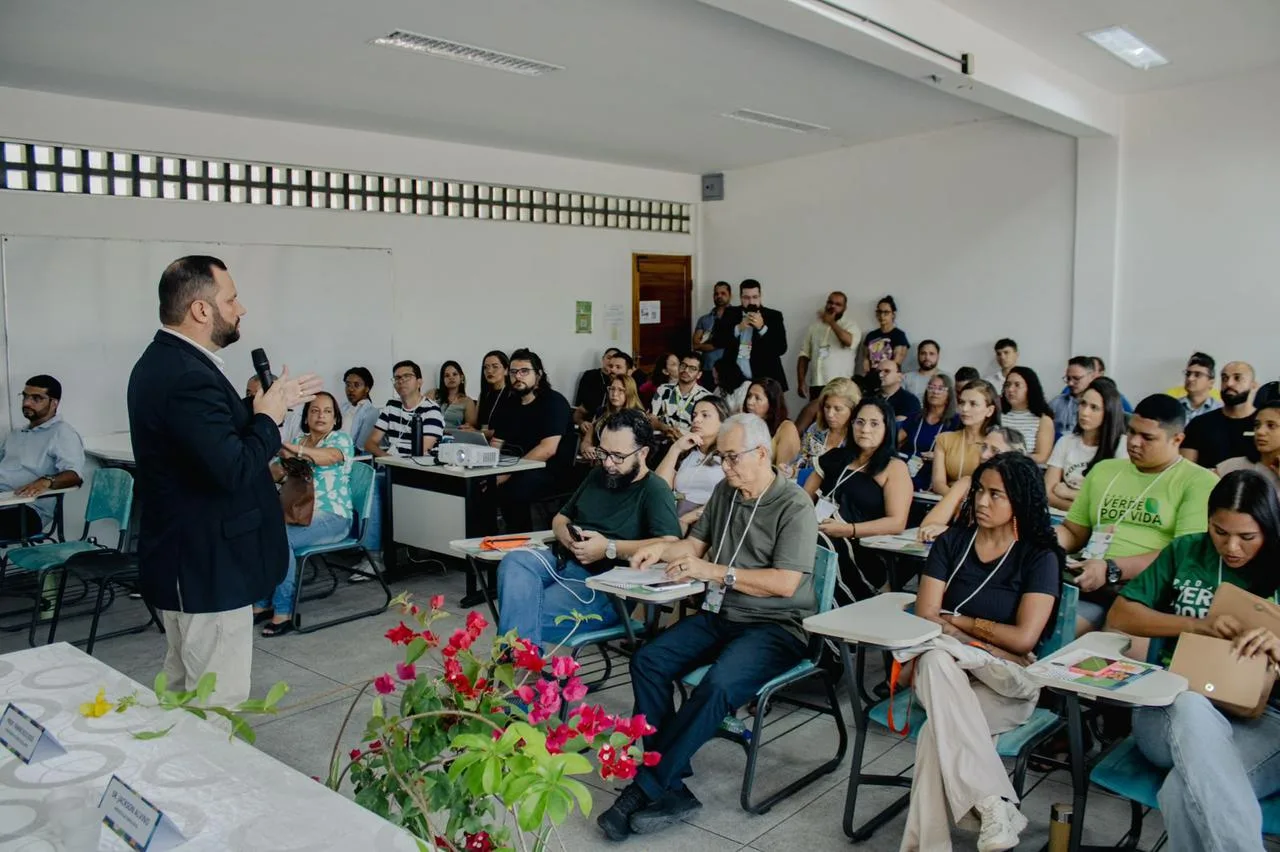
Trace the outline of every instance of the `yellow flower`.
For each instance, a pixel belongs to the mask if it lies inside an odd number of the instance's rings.
[[[104,716],[114,708],[114,704],[106,700],[105,693],[105,688],[100,688],[95,697],[93,702],[84,703],[80,705],[80,714],[85,717],[95,718]]]

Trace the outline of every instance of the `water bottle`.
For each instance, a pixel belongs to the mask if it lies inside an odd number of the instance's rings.
[[[749,743],[753,734],[746,726],[744,722],[735,715],[726,715],[722,721],[720,729],[732,735],[740,736]]]
[[[415,411],[410,421],[410,455],[414,457],[418,457],[424,454],[423,448],[424,444],[424,422],[419,412]]]

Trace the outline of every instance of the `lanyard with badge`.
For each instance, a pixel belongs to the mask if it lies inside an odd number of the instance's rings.
[[[912,441],[913,454],[907,459],[908,474],[913,478],[922,470],[925,461],[919,449],[919,439],[922,428],[925,422],[925,416],[923,411]],[[930,448],[925,452],[933,453],[938,439],[943,430],[943,423],[940,421],[933,437]],[[960,463],[963,467],[963,457]]]
[[[702,608],[714,614],[719,612],[724,600],[726,592],[724,585],[712,582],[708,582],[704,602]],[[725,568],[732,569],[745,541],[757,510],[765,494],[761,494],[753,506],[746,525]],[[737,502],[735,498],[731,503],[717,549],[712,559],[712,563],[719,564],[719,559],[728,535],[729,529]]]
[[[838,510],[838,506],[832,499],[843,483],[853,476],[865,469],[865,464],[855,468],[846,467],[841,473],[836,482],[825,494],[821,491],[818,492],[815,507],[816,518],[819,524],[835,516]]]
[[[942,614],[961,615],[960,609],[972,600],[989,582],[992,578],[996,576],[1011,552],[1018,539],[1015,538],[990,572],[965,599]],[[944,593],[966,562],[976,543],[977,531],[975,531],[968,545],[949,576],[944,586]]]
[[[1116,527],[1133,513],[1134,509],[1142,506],[1145,497],[1158,482],[1171,470],[1183,461],[1184,457],[1180,457],[1157,475],[1139,494],[1132,504],[1111,524],[1102,526],[1102,512],[1113,485],[1124,471],[1117,472],[1109,482],[1098,504],[1095,525],[1088,542],[1080,553],[1080,558],[1086,560],[1104,559],[1114,537]]]

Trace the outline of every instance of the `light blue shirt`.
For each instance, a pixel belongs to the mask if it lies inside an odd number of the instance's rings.
[[[353,408],[349,404],[342,406],[343,430],[352,437],[355,454],[359,455],[365,452],[364,446],[373,430],[378,419],[379,409],[366,398]]]
[[[1215,410],[1223,406],[1221,400],[1216,398],[1211,395],[1206,398],[1199,408],[1193,407],[1188,396],[1180,397],[1178,400],[1186,413],[1188,423],[1195,418],[1201,415]]]
[[[714,327],[719,318],[714,309],[699,318],[695,326],[695,330],[702,331],[703,335],[701,342],[706,343],[711,342]],[[710,376],[710,371],[714,365],[723,355],[724,349],[715,349],[702,353],[703,372]]]
[[[26,485],[43,476],[52,476],[69,471],[74,471],[83,478],[85,456],[82,438],[73,427],[56,415],[44,423],[34,427],[28,426],[11,432],[0,441],[0,490],[10,491]],[[48,497],[37,500],[32,506],[46,527],[52,519],[57,498]]]
[[[735,336],[737,336],[740,342],[737,360],[738,365],[746,379],[753,379],[750,361],[750,349],[753,339],[754,327],[749,327],[744,330],[735,328]]]

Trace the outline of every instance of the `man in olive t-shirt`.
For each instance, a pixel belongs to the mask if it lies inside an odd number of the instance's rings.
[[[520,637],[536,644],[561,642],[575,626],[571,621],[556,625],[556,618],[574,611],[601,617],[577,629],[596,630],[618,622],[618,615],[608,596],[585,587],[585,579],[629,558],[645,541],[663,537],[678,538],[680,529],[673,492],[660,477],[650,475],[646,462],[653,431],[642,411],[624,410],[607,418],[602,427],[597,456],[599,463],[552,521],[552,529],[565,557],[562,565],[554,551],[517,550],[504,557],[498,569],[499,634],[515,629]]]
[[[647,833],[666,827],[701,805],[685,785],[694,753],[714,735],[724,717],[752,699],[761,686],[803,660],[808,645],[801,621],[818,610],[812,575],[816,554],[817,524],[811,501],[797,484],[774,473],[770,462],[770,433],[763,420],[752,414],[738,414],[725,421],[716,440],[725,473],[687,539],[644,546],[631,560],[637,568],[665,561],[669,579],[707,582],[707,604],[700,613],[683,619],[640,649],[632,659],[631,670],[636,709],[658,730],[644,742],[646,749],[662,755],[658,765],[640,767],[635,780],[597,821],[608,838],[621,841],[630,833]],[[706,662],[711,668],[677,712],[672,694],[676,680]]]

